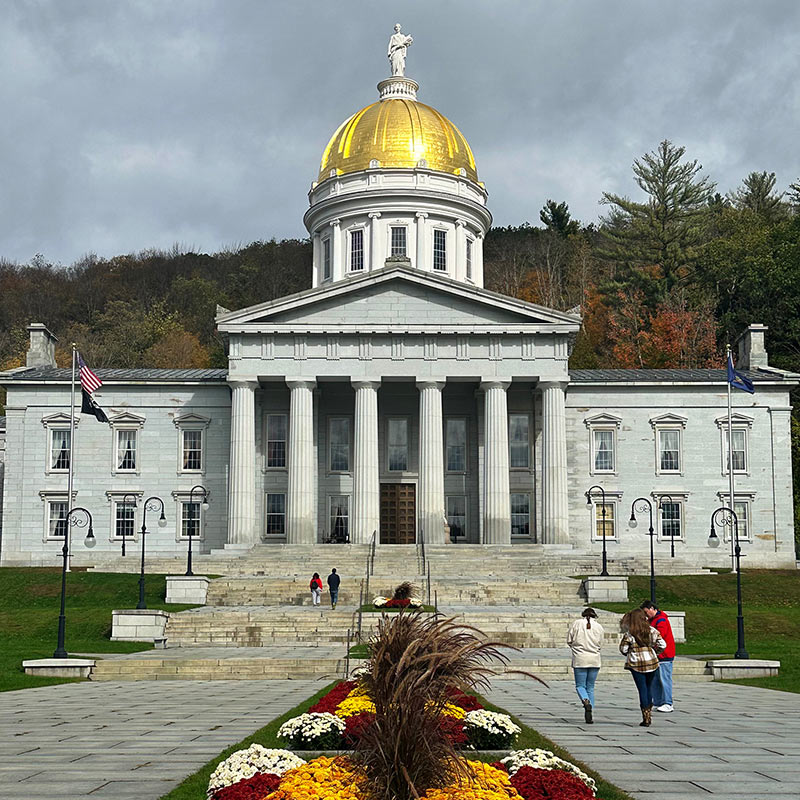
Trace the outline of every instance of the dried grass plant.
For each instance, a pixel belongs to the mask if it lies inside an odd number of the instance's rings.
[[[410,582],[406,581],[398,585],[394,590],[393,599],[400,600],[410,599],[414,594],[416,590],[416,586]]]
[[[370,672],[361,679],[375,706],[375,722],[364,731],[356,749],[355,758],[363,770],[371,800],[409,800],[420,797],[426,790],[461,783],[470,777],[469,767],[440,727],[439,720],[454,688],[464,691],[487,689],[496,664],[507,665],[510,660],[504,651],[518,649],[487,640],[477,629],[440,616],[434,617],[415,612],[402,612],[382,619],[370,644]]]

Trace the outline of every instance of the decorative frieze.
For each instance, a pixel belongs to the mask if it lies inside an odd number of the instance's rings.
[[[274,337],[271,335],[263,335],[261,345],[261,357],[266,360],[273,360],[275,356],[274,347]]]
[[[433,336],[424,336],[424,360],[429,361],[437,360],[438,356],[438,349],[437,338]]]
[[[328,336],[326,346],[326,356],[327,360],[331,361],[340,359],[340,346],[338,337],[334,336]]]
[[[502,337],[498,335],[491,335],[489,338],[489,356],[490,360],[498,361],[502,359],[503,355],[502,348]]]
[[[469,337],[465,335],[461,335],[457,337],[456,352],[456,356],[457,360],[469,360]]]
[[[404,360],[404,338],[401,336],[393,336],[391,346],[391,356],[392,360]]]
[[[306,337],[302,336],[294,336],[294,360],[306,360],[307,356],[307,348]]]
[[[359,336],[359,360],[372,360],[372,337],[367,335]]]

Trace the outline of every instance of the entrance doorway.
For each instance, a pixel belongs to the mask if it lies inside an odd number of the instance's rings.
[[[380,507],[380,544],[416,544],[416,484],[405,483],[396,484],[381,484]]]

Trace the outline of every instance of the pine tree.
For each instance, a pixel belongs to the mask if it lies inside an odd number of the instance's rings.
[[[775,193],[776,176],[774,172],[770,173],[764,172],[751,172],[743,181],[742,185],[736,191],[729,194],[729,199],[738,210],[748,209],[768,221],[774,221],[785,215],[785,207],[782,201],[783,193],[779,194]]]
[[[562,202],[557,204],[554,200],[548,199],[545,205],[540,211],[540,220],[549,229],[564,237],[577,233],[579,229],[579,222],[573,219],[572,221],[567,202]]]

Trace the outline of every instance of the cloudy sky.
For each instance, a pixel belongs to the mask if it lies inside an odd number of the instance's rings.
[[[451,118],[467,137],[488,190],[496,225],[536,222],[545,199],[566,200],[576,217],[591,222],[604,210],[597,204],[603,190],[634,195],[631,161],[665,138],[684,145],[726,192],[751,170],[776,171],[781,188],[800,177],[800,71],[800,1],[791,0],[396,0],[66,0],[5,0],[0,17],[0,257],[24,263],[37,253],[66,265],[91,251],[103,257],[173,244],[206,252],[263,238],[304,236],[302,217],[324,145],[342,120],[376,98],[375,83],[387,75],[386,43],[396,20],[414,37],[406,72],[421,83],[419,98]]]

